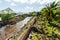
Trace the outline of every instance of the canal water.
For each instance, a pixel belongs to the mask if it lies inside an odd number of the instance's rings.
[[[26,23],[27,25],[27,22],[33,17],[26,17],[25,19],[21,21],[16,24],[17,31],[18,31],[22,30],[20,29],[23,28]]]
[[[27,23],[32,17],[26,17],[24,20],[20,21],[17,23],[16,24],[17,31],[20,31],[21,28],[24,27],[25,23],[26,25]],[[4,27],[0,28],[0,35],[3,35],[4,33],[4,31],[7,26],[2,26]]]

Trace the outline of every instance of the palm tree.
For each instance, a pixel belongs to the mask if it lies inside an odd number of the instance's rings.
[[[54,17],[55,15],[56,14],[52,12],[55,10],[56,11],[58,3],[59,2],[55,3],[55,0],[54,2],[46,6],[47,10],[45,11],[47,12],[46,15],[48,22],[49,20],[49,25],[50,23]]]

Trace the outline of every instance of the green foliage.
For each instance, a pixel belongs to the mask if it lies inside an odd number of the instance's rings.
[[[13,14],[0,14],[2,18],[2,21],[4,21],[11,18],[14,18],[15,15]]]
[[[0,11],[0,17],[2,17],[2,21],[4,21],[11,18],[14,18],[15,14],[16,13],[12,12],[14,11],[9,8],[5,9]]]
[[[60,10],[59,12],[60,8],[59,6],[60,6],[60,5],[57,5],[60,3],[60,2],[55,3],[55,1],[51,3],[46,6],[41,10],[41,14],[44,16],[46,16],[46,17],[49,22],[50,23],[54,18],[54,20],[58,20],[60,17]]]
[[[32,31],[31,30],[31,34],[30,32],[32,38],[31,39],[29,38],[26,40],[30,40],[28,39],[33,40],[41,40],[41,37],[39,33]]]

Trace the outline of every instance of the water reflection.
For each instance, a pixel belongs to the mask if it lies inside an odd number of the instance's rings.
[[[33,17],[26,17],[25,19],[17,23],[16,24],[17,31],[20,31],[21,28],[25,26],[24,25]],[[2,26],[4,27],[0,28],[0,36],[3,35],[4,37],[5,33],[5,28],[10,26],[8,25],[6,26]]]
[[[26,17],[25,19],[21,21],[16,24],[17,31],[19,31],[23,26],[24,28],[25,23],[26,25],[27,23],[32,17]]]

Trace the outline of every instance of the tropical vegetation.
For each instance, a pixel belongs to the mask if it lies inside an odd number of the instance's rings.
[[[60,10],[59,12],[60,8],[60,2],[58,2],[56,3],[55,1],[47,5],[43,8],[42,9],[40,12],[35,12],[38,16],[37,15],[36,22],[35,26],[38,31],[41,31],[39,32],[31,31],[30,35],[32,35],[26,40],[30,40],[28,39],[33,40],[60,40],[60,25],[59,27],[60,23]]]

